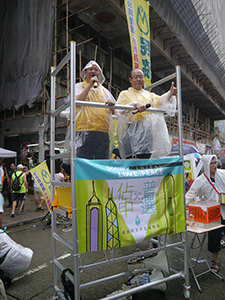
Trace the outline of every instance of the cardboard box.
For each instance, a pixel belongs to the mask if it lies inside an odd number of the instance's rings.
[[[221,221],[221,217],[220,204],[215,202],[207,201],[200,201],[198,202],[197,202],[189,204],[189,215],[192,213],[194,216],[194,223],[196,223],[209,224],[214,222]]]
[[[56,189],[58,197],[59,197],[59,199],[58,203],[60,207],[63,207],[68,208],[70,206],[71,202],[71,188],[65,187],[57,187]]]

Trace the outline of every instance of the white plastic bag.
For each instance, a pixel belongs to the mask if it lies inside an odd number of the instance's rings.
[[[12,275],[16,275],[21,272],[25,270],[29,267],[33,255],[33,251],[31,249],[21,246],[23,245],[18,244],[10,238],[7,234],[2,231],[0,231],[0,269]]]

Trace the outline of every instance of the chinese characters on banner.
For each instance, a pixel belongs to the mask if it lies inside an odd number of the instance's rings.
[[[148,240],[153,237],[163,234],[168,235],[185,231],[185,225],[183,189],[183,172],[182,159],[178,157],[172,158],[130,161],[116,160],[117,161],[89,160],[76,158],[75,163],[76,195],[79,253],[122,247]]]
[[[149,6],[147,2],[143,0],[125,0],[125,6],[128,26],[130,37],[132,56],[132,68],[138,68],[142,70],[144,74],[144,82],[145,88],[151,84],[151,71],[150,48],[150,38],[149,15]]]
[[[44,197],[49,212],[51,212],[51,176],[48,169],[47,164],[44,162],[31,169],[30,172],[38,185]]]

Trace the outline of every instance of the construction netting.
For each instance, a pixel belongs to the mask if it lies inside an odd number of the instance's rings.
[[[0,41],[0,63],[1,67],[0,76],[0,109],[11,109],[14,107],[17,109],[24,105],[31,107],[35,101],[41,97],[43,87],[43,83],[49,69],[51,61],[52,39],[53,35],[54,13],[54,1],[48,0],[0,0],[0,30],[1,34]]]

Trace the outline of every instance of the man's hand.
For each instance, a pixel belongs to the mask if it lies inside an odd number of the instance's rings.
[[[106,101],[105,104],[107,104],[109,106],[114,106],[115,105],[115,101],[114,101],[110,99]]]
[[[98,85],[99,84],[99,80],[97,76],[93,76],[93,78],[92,76],[89,83],[90,87],[94,87],[93,86],[96,81]]]
[[[174,82],[171,83],[170,92],[170,97],[178,95],[177,94],[177,90],[179,90],[175,87],[174,86]]]
[[[146,110],[146,106],[140,103],[136,102],[134,103],[130,103],[130,105],[132,105],[136,107],[136,111],[135,109],[132,113],[134,115],[138,113],[140,113]]]

